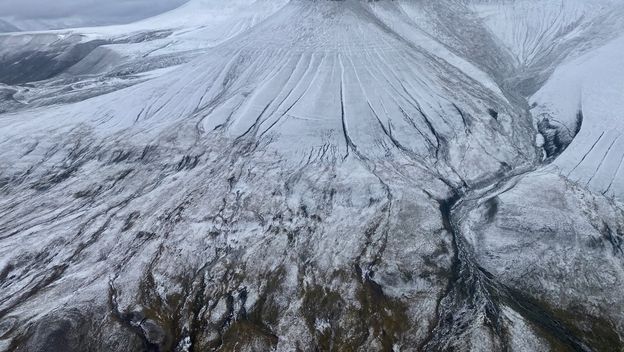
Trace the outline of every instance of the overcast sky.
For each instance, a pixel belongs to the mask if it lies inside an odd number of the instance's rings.
[[[85,23],[98,24],[108,24],[129,22],[151,16],[179,6],[188,0],[0,0],[0,17],[11,17],[21,20],[40,20],[53,21],[66,18],[82,19]]]

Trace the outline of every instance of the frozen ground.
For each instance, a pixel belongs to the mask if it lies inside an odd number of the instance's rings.
[[[16,32],[20,30],[19,28],[7,21],[3,20],[0,19],[0,33],[11,32]]]
[[[291,350],[518,351],[609,351],[623,348],[624,235],[622,146],[622,51],[624,30],[623,1],[419,1],[195,0],[171,12],[130,25],[0,35],[0,259],[0,351],[97,350],[118,351]]]
[[[537,105],[534,112],[537,116],[548,118],[552,123],[563,127],[562,134],[567,137],[564,131],[580,129],[579,133],[566,151],[559,157],[555,163],[561,173],[573,181],[581,184],[596,192],[622,200],[624,196],[624,140],[621,136],[624,132],[624,67],[622,57],[624,50],[624,36],[620,36],[602,47],[561,65],[546,84],[532,99]],[[578,126],[578,117],[582,115],[582,125]]]

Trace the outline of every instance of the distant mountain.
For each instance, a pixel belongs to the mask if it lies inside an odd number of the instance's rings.
[[[19,28],[8,22],[4,20],[0,19],[0,33],[15,32],[20,31],[20,28]]]
[[[7,11],[7,7],[0,4],[0,20],[7,22],[23,31],[38,31],[101,26],[120,25],[134,22],[155,16],[161,13],[169,11],[183,5],[188,0],[167,0],[157,2],[160,4],[151,4],[147,1],[126,1],[127,5],[115,6],[107,5],[106,2],[100,2],[90,1],[94,5],[86,12],[85,7],[75,4],[71,4],[64,10],[65,15],[57,15],[51,14],[47,16],[40,16],[44,13],[45,5],[35,11],[20,16],[10,13],[13,11]],[[101,11],[97,11],[107,7],[114,12]],[[30,3],[35,3],[41,0],[35,0]],[[83,1],[75,1],[75,3],[80,3]]]
[[[121,23],[111,23],[99,21],[94,19],[79,17],[46,18],[41,19],[37,18],[32,19],[28,18],[22,18],[2,17],[0,20],[20,29],[22,31],[38,31],[55,30],[75,28],[100,26],[111,25],[116,25]]]

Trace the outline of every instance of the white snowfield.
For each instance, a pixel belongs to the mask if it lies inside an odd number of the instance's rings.
[[[572,0],[538,0],[492,1],[468,1],[483,20],[487,26],[500,40],[513,56],[516,64],[523,68],[549,64],[544,60],[549,60],[550,55],[561,55],[561,51],[566,51],[565,46],[571,42],[584,41],[589,32],[592,36],[592,41],[599,41],[612,35],[611,31],[617,30],[621,24],[622,4],[620,0],[598,0],[594,1]],[[568,51],[579,51],[588,48],[580,46],[567,48]]]
[[[163,40],[159,40],[148,45],[148,48],[137,48],[141,51],[147,49],[147,54],[151,55],[209,48],[226,41],[238,34],[257,24],[286,4],[287,0],[264,1],[242,0],[233,0],[225,2],[216,0],[194,0],[187,3],[178,8],[164,14],[134,23],[126,25],[69,30],[75,33],[92,38],[108,38],[158,30],[166,30],[173,31],[173,35]]]
[[[624,184],[624,0],[446,0],[432,1],[193,0],[170,12],[128,25],[0,35],[0,351],[205,351],[324,350],[391,351],[539,351],[556,350],[605,351],[624,348]]]
[[[74,102],[135,84],[168,71],[168,69],[190,61],[211,48],[224,42],[258,23],[284,5],[285,1],[250,1],[246,0],[232,1],[197,0],[189,2],[177,9],[149,19],[126,25],[33,32],[23,32],[0,35],[0,75],[10,84],[16,84],[14,98],[5,108],[0,104],[0,111],[9,111],[26,107],[42,106],[64,102]],[[24,77],[24,72],[37,65],[41,68],[31,76]],[[38,81],[34,86],[21,86],[32,81]]]
[[[559,172],[572,180],[586,186],[595,191],[620,200],[624,199],[624,73],[624,36],[620,36],[602,47],[562,64],[544,86],[531,98],[538,106],[533,113],[547,116],[574,131],[577,113],[582,112],[583,122],[579,133],[569,147],[555,162]]]

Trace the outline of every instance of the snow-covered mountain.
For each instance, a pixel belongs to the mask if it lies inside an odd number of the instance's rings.
[[[20,31],[20,29],[14,25],[7,21],[0,19],[0,33],[12,32],[16,32]]]
[[[423,1],[193,0],[171,12],[128,25],[0,35],[0,323],[0,351],[99,350],[203,351],[207,350],[516,351],[550,350],[613,351],[624,347],[624,251],[623,78],[624,1],[462,0]]]

